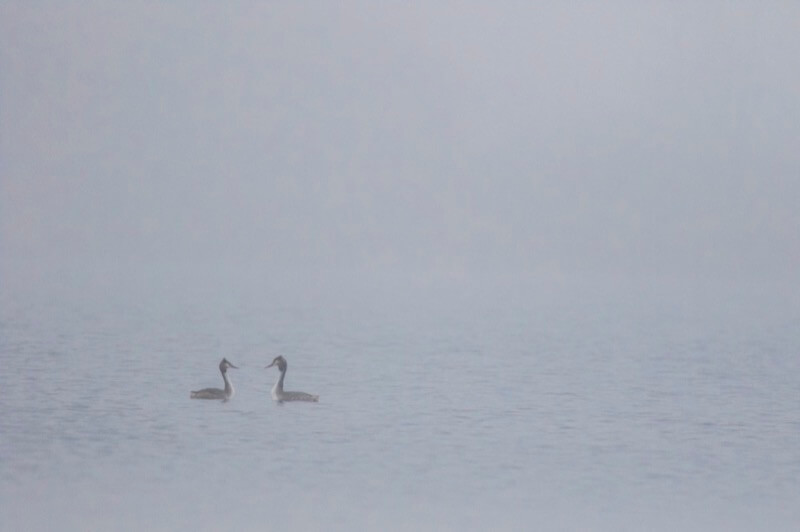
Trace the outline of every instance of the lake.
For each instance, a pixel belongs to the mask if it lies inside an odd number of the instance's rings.
[[[762,284],[730,285],[672,280],[421,280],[398,276],[376,279],[268,281],[230,268],[187,276],[178,268],[116,271],[109,267],[91,273],[71,271],[45,276],[39,271],[5,273],[0,292],[0,528],[4,530],[275,530],[732,530],[794,530],[800,522],[800,310],[798,289]],[[320,403],[275,404],[269,395],[278,370],[264,367],[279,353],[289,361],[285,388],[320,394]],[[228,370],[237,392],[229,402],[189,400],[189,390],[223,385],[217,366],[224,356],[240,368]]]

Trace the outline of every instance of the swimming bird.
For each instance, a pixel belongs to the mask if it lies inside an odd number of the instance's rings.
[[[276,356],[270,365],[266,366],[265,369],[275,366],[280,370],[280,376],[272,389],[271,393],[274,400],[279,402],[290,401],[297,401],[318,402],[319,396],[310,394],[304,392],[290,391],[284,391],[283,386],[286,373],[288,366],[287,362],[283,356]]]
[[[195,399],[211,399],[227,401],[234,395],[234,389],[227,375],[227,369],[230,368],[239,369],[225,358],[224,357],[218,366],[223,378],[225,386],[224,390],[216,388],[207,388],[195,391],[191,391],[190,398]]]

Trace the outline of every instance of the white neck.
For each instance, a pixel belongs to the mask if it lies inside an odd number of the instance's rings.
[[[277,399],[281,395],[283,394],[283,387],[286,370],[282,370],[278,379],[272,389],[272,395],[273,399]]]
[[[230,397],[233,396],[235,390],[231,382],[228,378],[227,376],[227,372],[222,372],[223,379],[225,384],[225,392],[226,396]]]

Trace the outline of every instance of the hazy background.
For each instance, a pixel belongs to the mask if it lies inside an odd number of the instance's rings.
[[[0,243],[7,272],[44,274],[76,264],[123,268],[136,264],[245,269],[274,279],[402,275],[466,281],[480,277],[558,277],[602,273],[672,277],[756,279],[797,283],[800,260],[800,6],[793,2],[611,3],[394,3],[134,2],[3,2],[0,6]]]
[[[273,2],[0,2],[0,466],[0,528],[35,530],[138,529],[505,529],[710,530],[795,530],[800,519],[800,409],[800,3],[794,2]],[[261,369],[279,352],[290,360],[289,388],[320,394],[320,404],[278,406],[268,396],[277,373]],[[235,363],[236,398],[224,404],[188,400],[189,390],[221,384],[216,366],[223,355]]]

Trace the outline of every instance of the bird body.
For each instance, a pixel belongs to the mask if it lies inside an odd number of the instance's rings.
[[[288,366],[286,359],[282,356],[278,356],[264,369],[277,366],[280,371],[280,375],[277,381],[271,391],[272,399],[278,402],[293,401],[318,402],[319,396],[303,392],[295,391],[284,391],[284,381]]]
[[[212,388],[207,388],[190,392],[190,398],[195,399],[207,399],[228,401],[233,396],[235,391],[233,386],[227,375],[227,369],[230,368],[239,369],[225,358],[223,358],[219,365],[219,368],[223,378],[225,386],[224,389]]]

